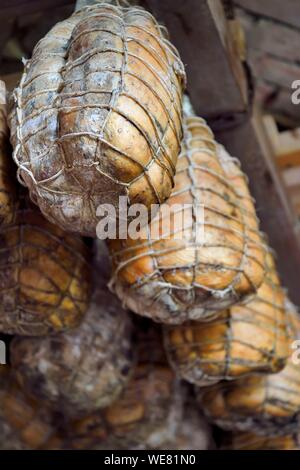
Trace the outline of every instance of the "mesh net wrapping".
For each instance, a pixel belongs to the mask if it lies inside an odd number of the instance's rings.
[[[284,435],[299,431],[300,401],[300,370],[290,349],[290,356],[286,366],[279,373],[267,375],[254,375],[233,382],[217,384],[206,390],[198,391],[201,404],[208,418],[222,428],[228,430],[250,431],[258,435],[265,435],[269,436]],[[289,315],[290,346],[299,336],[300,327],[299,314],[295,310],[291,311],[291,304],[288,305]]]
[[[83,413],[91,412],[109,405],[117,398],[128,381],[133,367],[133,357],[131,335],[131,322],[127,313],[122,310],[118,301],[106,289],[98,289],[94,294],[92,301],[84,320],[80,326],[73,330],[59,335],[40,338],[15,338],[11,346],[11,363],[19,381],[28,394],[33,393],[36,397],[55,410],[63,410],[64,415],[79,415]]]
[[[88,250],[82,240],[74,238],[46,221],[36,208],[25,207],[16,211],[14,223],[5,227],[0,227],[0,239],[1,243],[0,254],[0,331],[10,334],[37,336],[61,331],[77,326],[82,319],[87,309],[90,295],[89,268],[88,262],[89,256]]]
[[[161,345],[161,335],[159,331],[153,333],[152,326],[147,332],[138,335],[137,342],[138,363],[129,383],[119,398],[114,403],[104,410],[74,421],[69,425],[69,438],[68,447],[75,449],[136,448],[156,448],[159,444],[174,433],[181,420],[182,406],[182,393],[175,375],[168,366]],[[153,351],[153,358],[148,352]]]
[[[290,353],[286,325],[287,321],[284,300],[285,295],[276,272],[274,261],[270,251],[266,257],[267,263],[267,269],[265,279],[254,297],[250,300],[222,312],[218,318],[208,323],[189,322],[176,326],[164,326],[165,345],[171,365],[184,379],[199,386],[209,385],[222,380],[236,379],[255,372],[272,373],[280,371],[285,364]]]
[[[109,240],[114,270],[110,286],[129,308],[137,313],[165,323],[178,324],[188,320],[206,320],[218,316],[218,312],[255,292],[262,282],[265,270],[265,251],[262,244],[253,202],[250,198],[246,181],[234,158],[231,165],[221,162],[218,155],[219,151],[211,131],[203,119],[196,117],[189,117],[184,119],[184,135],[175,178],[175,188],[165,207],[169,207],[171,211],[170,216],[161,209],[157,218],[148,226],[141,230],[140,239]],[[203,237],[197,215],[199,207],[203,207]],[[234,175],[234,183],[230,183],[231,171]]]
[[[77,325],[82,318],[87,308],[90,294],[89,270],[89,251],[81,238],[67,233],[46,221],[36,206],[30,204],[26,195],[19,190],[11,172],[11,163],[4,117],[4,113],[0,112],[0,247],[0,331],[10,334],[29,335],[42,335],[63,330]]]
[[[1,433],[0,438],[0,448],[7,450],[15,449],[20,450],[57,449],[62,448],[62,439],[57,431],[54,421],[54,417],[47,408],[40,406],[39,402],[32,398],[26,397],[15,381],[9,376],[6,381],[5,386],[2,386],[0,393],[0,429]]]
[[[20,180],[30,189],[31,197],[39,206],[45,216],[65,229],[94,237],[97,222],[96,209],[101,204],[109,203],[118,208],[120,195],[127,197],[128,204],[143,203],[148,207],[152,204],[161,203],[170,195],[181,138],[181,126],[182,90],[185,79],[184,69],[177,52],[167,39],[165,30],[159,26],[151,14],[140,8],[111,5],[104,3],[79,10],[68,19],[56,25],[35,47],[31,60],[27,62],[19,87],[15,90],[13,108],[10,121],[14,154]]]

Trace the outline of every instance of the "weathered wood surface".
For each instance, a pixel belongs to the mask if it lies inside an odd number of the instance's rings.
[[[282,17],[273,18],[272,14],[276,13],[277,2],[272,0],[262,1],[257,6],[255,1],[241,2],[237,0],[237,4],[247,5],[248,9],[236,8],[236,14],[243,27],[247,37],[248,53],[248,59],[257,83],[256,100],[268,113],[272,113],[281,124],[287,127],[296,127],[300,125],[300,118],[299,107],[294,106],[291,101],[291,85],[294,80],[298,80],[300,75],[300,51],[299,46],[300,20],[298,16],[299,26],[297,28],[291,24],[283,22]],[[286,14],[296,4],[287,0],[280,3]],[[259,10],[265,4],[267,10]],[[297,0],[297,9],[299,10],[300,2]]]
[[[250,60],[253,66],[254,71],[256,76],[260,78],[271,82],[279,86],[287,89],[292,91],[291,86],[294,80],[300,80],[300,66],[294,63],[285,62],[272,56],[268,54],[263,54],[258,51],[252,50],[252,54],[250,50]]]
[[[0,60],[2,59],[3,49],[3,48],[11,34],[13,26],[13,19],[10,18],[1,25],[0,34]]]
[[[263,117],[263,122],[275,155],[276,162],[280,169],[285,169],[300,166],[300,127],[292,130],[279,132],[276,122],[272,116],[267,115]],[[300,178],[299,180],[299,187],[300,185]]]
[[[300,60],[300,55],[299,40],[300,32],[292,28],[263,19],[254,23],[252,27],[248,32],[248,44],[249,48],[258,49],[261,51],[283,59],[284,61],[299,62]]]
[[[299,0],[234,0],[235,4],[244,8],[256,14],[266,16],[274,19],[280,22],[286,23],[294,26],[300,28],[300,4]]]
[[[281,172],[288,196],[295,213],[299,216],[300,214],[300,128],[288,131],[279,132],[277,125],[273,116],[267,115],[263,117],[263,123],[267,138],[276,163]]]

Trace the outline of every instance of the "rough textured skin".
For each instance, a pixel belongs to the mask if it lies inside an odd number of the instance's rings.
[[[0,133],[0,291],[0,331],[8,334],[31,335],[43,335],[61,331],[78,325],[87,309],[90,295],[90,284],[89,251],[80,237],[68,234],[47,221],[42,215],[36,206],[29,203],[27,195],[18,188],[15,180],[10,170],[11,161],[8,144],[8,139],[5,129],[5,121],[1,118],[5,115],[1,112],[0,127],[4,131]]]
[[[10,372],[10,368],[6,365],[0,365],[0,405],[1,403],[0,410],[0,450],[22,450],[23,446],[21,442],[16,435],[13,430],[6,421],[3,414],[3,407],[2,405],[5,392],[6,385]]]
[[[60,335],[44,338],[14,338],[11,348],[11,361],[13,369],[21,385],[27,392],[42,400],[49,406],[58,411],[63,410],[64,415],[74,416],[94,411],[108,406],[118,397],[129,379],[133,365],[133,355],[131,337],[131,321],[129,316],[121,307],[118,301],[105,288],[96,290],[84,321],[78,328]]]
[[[21,442],[10,427],[2,417],[2,413],[0,411],[0,450],[26,450],[26,446]]]
[[[59,332],[77,326],[82,319],[88,307],[90,292],[90,283],[89,253],[87,247],[82,240],[70,235],[46,221],[37,208],[32,206],[24,200],[15,214],[15,221],[10,225],[0,227],[0,241],[1,245],[0,260],[0,331],[10,334],[36,336]]]
[[[285,295],[280,283],[272,255],[269,251],[267,258],[267,270],[264,282],[252,299],[242,304],[234,306],[224,312],[216,319],[208,323],[190,322],[177,326],[164,327],[165,344],[170,362],[176,372],[184,379],[199,386],[208,385],[224,380],[236,379],[252,373],[272,373],[279,372],[286,364],[290,351],[288,337],[288,333],[286,329],[287,317],[284,302]]]
[[[70,434],[69,447],[74,449],[133,448],[156,448],[160,442],[170,435],[170,427],[175,429],[181,418],[182,399],[178,382],[174,374],[168,366],[162,350],[160,354],[161,335],[157,333],[153,334],[153,330],[150,326],[150,330],[138,335],[138,355],[139,359],[132,378],[119,399],[103,411],[85,417],[71,423],[69,428]],[[154,354],[151,358],[152,350]]]
[[[222,383],[214,386],[207,390],[203,389],[199,392],[201,405],[209,419],[222,428],[228,430],[250,431],[256,434],[269,436],[284,435],[296,432],[299,428],[300,406],[300,367],[294,363],[291,355],[285,368],[280,373],[261,376],[252,376],[226,384]],[[293,334],[290,341],[291,345],[295,339],[299,339],[300,325],[299,314],[295,311],[288,314],[294,318],[291,322],[291,330]]]
[[[250,199],[246,181],[242,176],[237,189],[229,183],[229,178],[219,161],[218,148],[211,131],[203,120],[197,117],[189,117],[184,119],[184,135],[175,178],[175,188],[166,205],[172,209],[171,220],[161,209],[157,218],[147,227],[142,230],[140,239],[114,240],[109,241],[114,271],[111,283],[111,287],[129,308],[134,312],[164,323],[179,324],[189,320],[208,320],[218,316],[220,311],[256,292],[263,280],[265,269],[265,254],[258,229],[258,224],[253,203]],[[204,238],[197,222],[197,207],[204,205]],[[240,172],[235,160],[231,163]],[[189,205],[187,209],[183,209],[182,204]],[[180,218],[185,220],[185,224],[180,224]],[[177,209],[176,204],[181,204],[181,209]]]
[[[47,449],[52,450],[62,448],[63,442],[57,431],[54,421],[54,417],[49,410],[33,399],[29,398],[23,394],[19,387],[13,380],[9,379],[5,387],[1,389],[0,394],[0,433],[0,448],[21,450],[32,449],[32,450]]]
[[[249,433],[239,433],[233,435],[226,439],[227,443],[224,443],[223,449],[228,450],[300,450],[300,438],[299,434],[289,434],[291,435],[273,437],[261,436]]]
[[[97,222],[96,209],[100,204],[109,203],[118,208],[120,195],[127,196],[128,205],[143,202],[149,209],[151,204],[161,203],[170,196],[181,139],[181,123],[182,93],[185,76],[184,68],[175,49],[166,38],[165,32],[148,12],[138,7],[125,8],[104,3],[77,11],[68,19],[56,25],[35,47],[31,60],[27,62],[19,87],[15,90],[13,108],[10,121],[15,160],[19,168],[19,176],[30,191],[32,199],[38,204],[45,217],[65,229],[94,237]]]
[[[206,450],[214,448],[214,444],[212,439],[212,435],[210,427],[206,420],[203,416],[192,404],[184,406],[182,417],[180,421],[176,420],[168,420],[167,425],[163,427],[161,432],[157,432],[154,439],[145,445],[140,444],[132,449],[140,450]],[[118,449],[123,450],[127,447],[118,446]]]

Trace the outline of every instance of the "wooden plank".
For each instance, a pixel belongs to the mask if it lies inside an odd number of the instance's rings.
[[[291,167],[300,166],[300,150],[297,151],[288,153],[280,155],[277,156],[276,160],[279,167],[279,168],[283,169]]]
[[[269,139],[270,145],[274,154],[276,163],[281,170],[285,170],[289,168],[300,167],[300,128],[287,131],[279,132],[277,125],[273,116],[265,115],[262,119],[267,134]]]
[[[238,19],[240,22],[246,34],[247,37],[256,23],[255,17],[244,10],[240,8],[236,8],[235,10],[235,14]]]
[[[263,122],[271,145],[276,158],[276,162],[280,169],[285,169],[291,167],[300,166],[300,128],[298,128],[288,131],[279,132],[274,117],[266,114],[263,118]]]
[[[268,235],[272,247],[276,250],[278,257],[278,266],[284,284],[289,290],[292,300],[299,305],[300,299],[299,279],[300,275],[300,243],[298,219],[290,202],[283,183],[281,176],[277,170],[274,160],[273,152],[266,134],[260,115],[256,113],[252,120],[237,128],[217,133],[217,139],[224,144],[230,153],[240,159],[243,169],[249,177],[250,187],[257,204],[257,213],[260,218],[262,228]]]
[[[280,167],[283,168],[291,167],[300,166],[300,128],[297,128],[290,131],[284,131],[279,134],[279,148],[277,154],[277,161]]]
[[[40,12],[46,10],[51,10],[57,7],[66,5],[75,4],[75,0],[1,0],[0,5],[0,19],[5,21],[9,18],[17,16],[21,16],[26,14],[30,14]]]
[[[165,24],[169,30],[171,39],[180,52],[181,57],[186,67],[189,93],[196,111],[205,117],[214,118],[224,113],[237,112],[243,112],[247,102],[247,86],[243,68],[235,50],[231,37],[228,33],[227,24],[220,0],[190,0],[186,1],[178,0],[145,0],[140,2],[147,8],[152,11],[159,21]],[[220,80],[211,79],[219,76]]]
[[[278,21],[283,22],[296,27],[300,28],[300,4],[299,0],[234,0],[235,4],[246,9],[254,14],[261,15],[272,18]]]
[[[260,20],[253,24],[252,28],[249,28],[247,32],[248,45],[250,49],[253,48],[285,60],[289,60],[293,62],[300,61],[299,35],[299,31],[296,30],[289,27],[266,20]]]
[[[268,101],[266,105],[266,109],[276,117],[276,121],[282,124],[286,127],[290,127],[291,128],[300,126],[300,105],[296,105],[292,103],[291,98],[291,90],[280,89],[276,95],[272,100]]]
[[[285,64],[282,62],[271,58],[271,60],[266,60],[265,64],[261,63],[259,66],[262,70],[255,69],[255,65],[251,64],[256,76],[256,101],[264,108],[266,112],[275,116],[277,121],[283,125],[292,128],[300,126],[300,105],[296,105],[292,102],[291,98],[293,91],[291,87],[292,83],[295,79],[298,80],[300,75],[300,67],[297,65]],[[265,77],[266,81],[261,78]]]
[[[268,136],[269,141],[275,156],[277,156],[280,151],[280,137],[277,125],[275,120],[273,116],[267,115],[263,115],[262,117],[262,121]]]
[[[299,167],[290,168],[286,169],[282,172],[285,185],[288,187],[295,187],[300,185],[300,167],[298,166]]]
[[[269,81],[280,86],[285,88],[291,90],[292,81],[299,80],[300,74],[300,66],[295,63],[291,63],[282,61],[282,60],[265,53],[253,49],[249,49],[249,55],[250,63],[252,64],[254,73],[259,79]]]

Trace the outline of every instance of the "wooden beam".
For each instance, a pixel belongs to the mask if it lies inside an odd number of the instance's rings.
[[[284,88],[289,91],[289,95],[291,95],[293,91],[291,87],[294,80],[299,80],[300,74],[300,66],[296,63],[286,62],[279,58],[274,57],[269,54],[259,50],[253,49],[249,49],[249,56],[251,64],[252,65],[254,74],[261,80],[265,80]]]
[[[267,115],[263,117],[263,123],[267,133],[271,145],[275,156],[276,162],[280,169],[283,170],[289,168],[300,166],[300,128],[298,128],[288,131],[279,132],[277,125],[273,116]]]
[[[277,156],[276,161],[280,169],[283,169],[293,167],[300,166],[300,148],[299,150],[292,152],[280,155]]]
[[[235,4],[255,14],[260,15],[272,18],[278,21],[300,28],[300,4],[299,0],[234,0]]]

